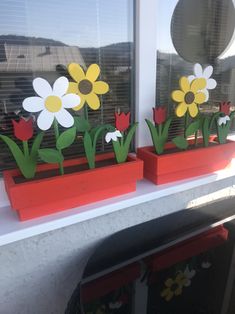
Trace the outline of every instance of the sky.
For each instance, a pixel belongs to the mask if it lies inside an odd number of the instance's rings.
[[[88,47],[99,47],[108,45],[113,43],[133,41],[133,0],[0,0],[0,34],[10,34],[48,38],[60,41],[71,46]],[[159,50],[163,52],[176,53],[171,38],[170,30],[171,20],[174,10],[179,0],[158,0],[157,21],[158,19],[157,39]],[[235,40],[233,38],[229,47],[221,57],[224,58],[235,54]]]
[[[29,36],[43,37],[61,41],[69,45],[75,45],[81,47],[97,47],[119,42],[133,41],[132,22],[133,15],[132,8],[132,0],[37,0],[0,0],[0,34],[9,34]]]

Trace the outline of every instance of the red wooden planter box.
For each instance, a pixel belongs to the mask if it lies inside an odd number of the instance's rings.
[[[144,161],[144,177],[157,184],[162,184],[206,174],[223,169],[229,166],[232,160],[235,156],[235,141],[229,141],[225,144],[215,144],[214,146],[192,149],[185,151],[176,152],[159,155],[155,154],[153,147],[147,147],[139,148],[137,152],[137,156]]]
[[[143,178],[143,161],[128,155],[127,162],[120,164],[116,164],[105,166],[99,168],[75,172],[63,175],[58,175],[46,178],[33,180],[22,183],[15,183],[14,177],[21,175],[17,169],[3,172],[6,190],[9,197],[12,208],[18,212],[20,220],[26,220],[50,214],[75,207],[98,201],[134,191],[136,190],[136,181]],[[69,160],[64,162],[64,168],[79,165],[83,165],[87,163],[85,158]],[[44,164],[38,166],[37,172],[41,172],[53,169],[57,169],[58,165]],[[113,152],[97,156],[97,162],[108,160],[114,158]]]

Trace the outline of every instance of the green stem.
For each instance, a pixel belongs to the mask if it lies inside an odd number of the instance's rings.
[[[159,124],[158,131],[159,129],[159,136],[163,135],[162,134],[162,124]]]
[[[88,122],[89,117],[88,119],[88,109],[87,105],[84,105],[84,117]]]
[[[189,114],[187,109],[185,116],[185,122],[184,135],[185,139],[187,139],[186,132],[187,128],[189,124]]]
[[[22,141],[23,144],[23,148],[25,157],[29,157],[29,152],[28,141]]]
[[[59,130],[58,123],[56,119],[54,119],[53,126],[54,124],[54,129],[56,141],[58,140],[59,136]],[[60,162],[59,164],[60,174],[63,175],[64,173],[63,162]],[[61,150],[57,150],[60,152],[61,154]]]
[[[198,141],[198,131],[196,131],[195,134],[195,139],[194,144],[196,148]]]

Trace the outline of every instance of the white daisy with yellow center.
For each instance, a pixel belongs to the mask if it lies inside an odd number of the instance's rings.
[[[55,118],[60,125],[66,128],[71,127],[74,123],[74,119],[70,113],[65,109],[73,108],[79,105],[81,101],[80,97],[77,95],[72,93],[66,94],[69,86],[69,80],[65,77],[60,77],[54,82],[53,87],[43,78],[37,78],[33,80],[33,87],[38,96],[30,97],[26,98],[23,102],[23,107],[26,111],[34,113],[36,112],[40,112],[38,117],[37,122],[38,127],[42,130],[48,130],[51,126]]]

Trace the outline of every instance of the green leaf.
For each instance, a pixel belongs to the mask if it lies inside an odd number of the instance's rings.
[[[86,156],[89,166],[90,170],[91,169],[95,168],[95,148],[93,146],[92,140],[90,135],[89,132],[86,131],[83,139],[84,143],[84,147]]]
[[[45,149],[39,149],[38,152],[39,156],[44,162],[49,163],[62,163],[64,159],[63,155],[57,150],[53,149],[47,148]]]
[[[72,145],[75,139],[76,135],[76,127],[72,127],[61,133],[59,137],[56,142],[56,147],[59,151],[60,150],[64,149]]]
[[[172,121],[172,118],[168,118],[166,122],[164,124],[162,135],[165,140],[165,142],[166,142],[168,138],[169,128]]]
[[[208,117],[204,117],[202,124],[202,128],[203,142],[205,147],[208,147],[209,143],[210,131],[210,121]]]
[[[185,135],[187,136],[187,137],[192,135],[196,133],[198,131],[200,124],[200,120],[198,120],[192,123],[187,127]]]
[[[44,134],[44,132],[40,132],[35,138],[32,145],[30,156],[31,158],[37,160],[38,155],[38,151],[40,147]]]
[[[7,145],[13,156],[19,169],[24,177],[28,179],[34,177],[35,172],[36,168],[36,162],[35,162],[30,158],[26,158],[23,153],[19,147],[13,140],[6,136],[2,135],[0,135],[0,137],[5,143]]]
[[[175,137],[172,141],[178,148],[186,150],[184,149],[187,149],[188,145],[188,143],[186,139],[182,136],[179,136]]]
[[[161,136],[158,131],[157,128],[150,120],[146,119],[145,120],[149,128],[151,135],[154,147],[157,154],[162,154],[164,150],[164,146],[165,142],[164,137]],[[163,132],[164,134],[164,129]]]
[[[125,140],[124,142],[124,146],[127,153],[128,155],[130,145],[136,130],[138,125],[138,122],[137,122],[133,124],[129,130]]]
[[[88,131],[91,129],[91,126],[88,120],[87,120],[82,116],[76,116],[78,117],[74,117],[74,126],[75,126],[77,131],[79,132],[83,132]]]

